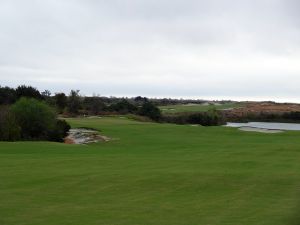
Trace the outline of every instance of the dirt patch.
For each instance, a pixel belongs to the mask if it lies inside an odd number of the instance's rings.
[[[65,138],[64,139],[64,143],[67,144],[75,144],[74,140],[68,137],[67,137]]]
[[[79,128],[77,129],[70,129],[69,133],[68,131],[68,136],[66,137],[64,142],[67,144],[85,144],[101,142],[106,142],[111,140],[109,137],[101,135],[100,134],[98,131],[94,130],[87,129],[83,128]]]

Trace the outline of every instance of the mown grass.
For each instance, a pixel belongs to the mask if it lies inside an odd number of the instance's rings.
[[[115,139],[110,142],[81,146],[42,142],[0,143],[0,225],[76,225],[80,224],[93,225],[238,225],[295,225],[299,224],[300,179],[300,132],[288,132],[277,134],[267,134],[242,132],[233,128],[217,127],[197,127],[182,125],[144,123],[118,118],[85,119],[68,119],[73,127],[92,127]]]
[[[186,112],[203,112],[211,110],[209,109],[214,109],[221,110],[235,108],[241,107],[244,105],[241,103],[224,103],[226,104],[214,105],[210,105],[212,104],[207,105],[203,104],[183,104],[173,105],[161,106],[159,107],[161,110],[163,114],[170,114]]]

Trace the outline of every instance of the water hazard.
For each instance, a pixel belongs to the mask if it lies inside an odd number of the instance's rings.
[[[225,126],[232,127],[243,128],[247,127],[250,128],[254,128],[270,130],[277,130],[296,131],[300,131],[300,124],[290,123],[282,123],[264,122],[249,122],[247,123],[227,123],[227,125]]]

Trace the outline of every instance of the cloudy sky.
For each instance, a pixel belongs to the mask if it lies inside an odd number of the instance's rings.
[[[20,84],[32,85],[41,90],[47,89],[53,92],[62,91],[67,92],[71,89],[80,89],[82,94],[90,95],[94,94],[121,96],[177,97],[215,99],[228,99],[271,100],[300,102],[300,1],[296,0],[25,0],[0,0],[0,85],[16,86]]]

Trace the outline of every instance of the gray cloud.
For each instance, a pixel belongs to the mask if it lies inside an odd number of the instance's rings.
[[[299,1],[293,0],[213,0],[209,1],[195,0],[162,0],[158,1],[120,0],[105,1],[87,0],[41,1],[1,0],[0,5],[0,84],[14,86],[25,83],[34,85],[41,89],[49,89],[54,92],[62,90],[66,91],[72,88],[80,89],[86,94],[98,93],[105,95],[139,95],[177,97],[251,99],[268,99],[284,101],[300,101],[300,93],[297,86],[300,82],[300,20],[299,16],[300,6]]]

